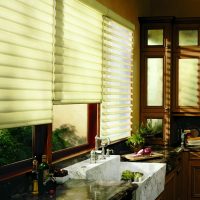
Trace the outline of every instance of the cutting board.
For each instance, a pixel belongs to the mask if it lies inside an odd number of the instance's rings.
[[[151,155],[147,155],[135,156],[135,154],[134,153],[130,154],[121,155],[123,156],[123,157],[131,161],[137,161],[150,159],[157,158],[165,156],[164,155],[160,153],[152,152],[152,154]]]

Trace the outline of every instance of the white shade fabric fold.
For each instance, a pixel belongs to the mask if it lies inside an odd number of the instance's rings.
[[[51,123],[52,119],[52,82],[53,78],[52,71],[53,62],[52,58],[53,46],[53,26],[54,9],[53,0],[47,3],[42,1],[9,0],[9,1],[0,1],[0,84],[0,129],[5,128]]]
[[[102,13],[90,7],[78,0],[35,0],[11,0],[7,1],[0,1],[0,109],[0,129],[5,128],[52,123],[52,104],[101,103],[100,135],[108,137],[113,141],[129,136],[131,131],[132,99],[133,59],[133,31],[121,25],[107,17],[102,17]]]
[[[80,103],[97,103],[101,101],[102,67],[102,14],[80,2],[76,0],[58,0],[56,6],[57,13],[56,18],[56,27],[55,50],[55,66],[54,95],[54,103],[57,104]]]
[[[106,17],[104,17],[103,28],[103,89],[102,93],[101,116],[101,136],[109,137],[112,141],[120,139],[126,137],[130,136],[131,132],[131,124],[132,102],[132,84],[133,52],[133,32],[129,29]]]

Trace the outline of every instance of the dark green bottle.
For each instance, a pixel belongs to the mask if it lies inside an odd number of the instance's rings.
[[[46,155],[42,155],[42,161],[38,167],[38,172],[39,174],[38,179],[39,193],[40,195],[44,193],[45,192],[45,188],[46,180],[48,179],[49,173],[49,166],[47,162],[47,158]]]
[[[38,195],[38,162],[36,156],[33,158],[32,165],[32,194],[34,195]]]

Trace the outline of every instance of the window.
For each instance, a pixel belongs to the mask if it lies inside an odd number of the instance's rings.
[[[133,45],[133,32],[129,29],[104,16],[103,45],[103,81],[102,92],[103,94],[101,108],[101,136],[107,136],[113,141],[124,138],[130,136],[131,132],[131,124],[132,102],[132,79],[133,55],[132,51]]]
[[[122,24],[126,21],[96,2],[92,3],[84,0],[61,0],[59,1],[38,1],[34,3],[30,1],[6,1],[0,3],[1,15],[0,19],[1,23],[0,32],[1,45],[0,52],[0,105],[0,143],[5,146],[0,149],[0,153],[4,155],[0,157],[0,164],[5,165],[28,159],[27,163],[24,167],[31,168],[31,156],[46,153],[51,163],[51,156],[54,161],[67,155],[94,147],[94,136],[100,133],[100,104],[101,106],[101,134],[111,137],[113,141],[130,135],[131,125],[131,116],[132,66],[132,31],[127,28],[108,18],[103,18],[104,12],[117,18]],[[110,116],[112,112],[112,119],[109,124],[104,123]],[[109,135],[116,125],[119,132],[115,130],[113,135]],[[96,3],[99,9],[92,9]],[[5,152],[10,153],[7,158]],[[133,27],[129,22],[127,26]],[[12,141],[17,145],[13,147]],[[14,151],[12,155],[11,149]]]
[[[102,52],[102,17],[100,13],[77,0],[64,0],[56,2],[56,24],[55,47],[55,62],[54,99],[54,103],[59,104],[96,103],[101,101],[101,84]]]
[[[88,143],[87,139],[88,133],[88,105],[86,104],[73,104],[71,105],[54,105],[53,108],[53,124],[52,147],[52,151],[55,151],[63,149],[68,148],[79,146]]]
[[[52,109],[52,90],[53,86],[52,81],[53,77],[52,73],[53,49],[53,18],[54,12],[53,5],[53,1],[44,2],[40,1],[35,2],[31,1],[1,1],[0,4],[1,15],[0,20],[1,24],[0,31],[0,39],[1,43],[0,54],[0,110],[0,134],[1,140],[0,151],[1,166],[0,173],[0,177],[8,178],[10,174],[24,172],[32,167],[30,159],[34,153],[32,143],[36,142],[32,138],[32,131],[37,125],[51,123]]]
[[[55,108],[62,107],[64,112],[68,112],[63,105],[68,105],[68,108],[79,108],[79,104],[101,103],[101,117],[100,132],[101,136],[108,136],[113,140],[121,139],[130,135],[131,127],[131,113],[132,69],[133,57],[132,50],[133,46],[132,31],[116,22],[106,17],[102,17],[102,13],[95,10],[76,0],[71,0],[56,3],[57,16],[56,14],[56,30],[55,53],[55,79],[54,83],[55,93]],[[71,122],[65,116],[62,123],[70,125]],[[54,123],[57,119],[56,114],[54,111]],[[57,135],[53,134],[53,141]],[[95,134],[98,134],[97,129]],[[89,121],[92,119],[86,119]],[[103,73],[102,71],[103,64]]]
[[[56,13],[55,56],[54,70],[55,74],[54,85],[53,128],[52,139],[52,148],[54,152],[53,159],[57,159],[79,150],[82,149],[91,148],[94,144],[94,138],[97,133],[97,104],[101,102],[102,66],[102,14],[79,1],[75,0],[56,1]]]
[[[30,126],[26,126],[28,127],[9,128],[5,129],[0,129],[0,166],[2,166],[13,163],[19,161],[27,159],[32,157],[32,127]]]

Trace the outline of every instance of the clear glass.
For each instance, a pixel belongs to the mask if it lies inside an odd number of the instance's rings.
[[[198,44],[198,30],[179,30],[179,46],[197,46]]]
[[[148,58],[147,63],[147,106],[162,106],[163,104],[163,58]]]
[[[162,137],[163,133],[162,135],[163,131],[163,119],[154,118],[152,119],[153,118],[149,119],[151,118],[147,119],[147,124],[149,124],[152,128],[152,132],[154,136],[158,137]]]
[[[81,145],[87,143],[88,127],[87,129],[88,119],[88,105],[86,104],[72,104],[70,105],[54,105],[53,108],[53,130],[52,143],[52,147],[53,151],[69,148]]]
[[[32,126],[25,126],[27,127],[10,128],[0,129],[0,166],[2,166],[27,159],[32,157]]]
[[[179,81],[178,100],[178,105],[181,106],[198,106],[198,93],[199,95],[198,87],[198,83],[199,79],[198,74],[199,74],[198,69],[198,59],[194,58],[189,58],[187,59],[179,59]]]
[[[150,45],[163,45],[163,29],[151,29],[149,30],[148,31],[148,35],[147,44]]]

